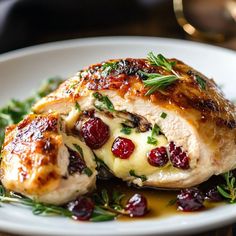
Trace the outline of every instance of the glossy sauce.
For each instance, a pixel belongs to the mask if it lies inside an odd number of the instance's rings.
[[[194,214],[196,212],[184,212],[177,210],[176,202],[173,202],[176,198],[178,191],[170,190],[164,190],[145,188],[143,189],[137,188],[133,186],[129,186],[125,183],[116,179],[109,180],[103,181],[98,181],[97,186],[97,190],[99,191],[104,188],[108,190],[109,193],[111,193],[115,190],[126,195],[123,202],[125,204],[129,197],[130,197],[136,193],[143,194],[141,195],[145,196],[148,202],[148,207],[149,211],[148,214],[143,217],[132,218],[125,216],[118,216],[118,220],[122,221],[139,220],[151,219],[155,218],[157,219],[162,217],[166,217],[179,214],[182,215],[190,214]],[[210,209],[225,204],[222,202],[215,202],[205,201],[204,204],[205,208],[201,211],[206,211]]]

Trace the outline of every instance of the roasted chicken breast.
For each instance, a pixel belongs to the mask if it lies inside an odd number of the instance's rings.
[[[65,134],[64,129],[63,119],[58,115],[52,113],[47,115],[36,115],[32,114],[27,116],[24,120],[17,125],[7,127],[5,140],[2,151],[1,172],[1,181],[6,189],[20,193],[41,202],[56,204],[62,204],[67,202],[94,189],[96,180],[96,165],[94,161],[93,154],[89,148],[81,141],[71,136]]]
[[[102,160],[114,175],[126,181],[134,183],[140,186],[145,186],[169,188],[182,188],[197,185],[211,177],[235,168],[236,164],[236,118],[234,105],[226,99],[213,80],[207,78],[189,66],[176,59],[165,60],[172,66],[171,70],[167,70],[162,66],[155,65],[146,59],[128,59],[112,60],[93,65],[79,72],[74,76],[65,81],[57,90],[41,100],[34,107],[34,112],[38,114],[57,112],[66,116],[67,130],[75,137],[84,141],[93,151],[98,159]],[[163,76],[173,75],[173,71],[177,75],[177,79],[167,86],[158,88],[148,86],[145,82],[154,75]],[[74,111],[78,108],[82,111],[79,115]]]

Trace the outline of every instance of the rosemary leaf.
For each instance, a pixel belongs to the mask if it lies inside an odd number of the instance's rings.
[[[203,78],[198,75],[193,76],[195,77],[195,79],[199,86],[202,90],[206,90],[206,82]]]

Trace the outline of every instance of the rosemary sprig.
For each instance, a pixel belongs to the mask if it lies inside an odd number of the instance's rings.
[[[225,182],[225,184],[219,185],[217,187],[218,192],[225,198],[229,200],[230,203],[236,203],[236,180],[232,172],[230,171],[224,174],[223,175]]]
[[[172,62],[167,60],[162,54],[154,55],[154,53],[153,52],[149,52],[147,58],[151,65],[158,66],[162,67],[164,70],[171,72],[177,77],[179,77],[179,75],[173,70],[173,66],[177,63],[176,62]]]
[[[147,96],[152,94],[153,93],[157,90],[163,90],[174,82],[179,78],[174,75],[163,75],[156,73],[146,73],[142,71],[140,71],[138,72],[147,78],[147,79],[143,81],[143,82],[146,87],[151,87],[147,92],[145,95]]]
[[[112,197],[111,197],[106,189],[102,189],[100,194],[96,193],[93,195],[93,199],[96,205],[94,213],[96,215],[93,215],[91,220],[94,221],[114,220],[117,216],[122,215],[129,215],[129,213],[125,211],[123,204],[122,206],[122,201],[125,196],[125,195],[115,190],[113,192]]]
[[[100,194],[96,193],[93,196],[93,200],[95,205],[92,216],[91,215],[90,221],[96,222],[103,221],[114,220],[117,216],[121,215],[129,215],[129,212],[126,212],[122,204],[122,201],[125,195],[120,193],[116,191],[113,192],[112,197],[110,197],[106,189],[103,189]],[[23,205],[31,208],[34,215],[45,215],[50,216],[55,215],[68,217],[73,219],[73,212],[65,207],[58,206],[51,204],[46,204],[38,202],[32,199],[28,198],[16,193],[6,191],[4,187],[0,184],[0,202],[5,203],[10,203]]]
[[[59,215],[68,217],[72,217],[72,212],[71,212],[67,209],[62,207],[50,204],[48,204],[40,203],[29,198],[25,197],[22,196],[13,192],[7,192],[1,184],[0,189],[0,202],[19,204],[27,206],[32,208],[32,213],[35,215]]]
[[[175,64],[175,62],[168,61],[162,54],[154,55],[154,53],[153,52],[149,52],[147,58],[150,64],[156,66],[158,66],[162,68],[168,72],[173,73],[169,75],[164,75],[157,73],[147,73],[143,71],[139,71],[139,75],[140,74],[145,78],[146,78],[143,82],[146,87],[151,87],[145,95],[147,96],[152,94],[153,93],[158,90],[163,90],[174,82],[178,79],[180,78],[180,77],[177,72],[172,68]]]

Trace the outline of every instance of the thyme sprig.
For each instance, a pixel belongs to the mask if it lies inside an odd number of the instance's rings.
[[[113,192],[111,197],[106,189],[103,189],[100,194],[96,193],[92,197],[95,204],[92,216],[91,215],[90,221],[96,222],[103,221],[114,220],[117,216],[121,215],[129,215],[129,212],[127,212],[122,204],[122,201],[125,195],[115,190]],[[73,218],[73,212],[66,208],[67,207],[58,206],[51,204],[47,204],[38,202],[34,200],[16,193],[10,191],[6,191],[4,187],[0,184],[0,202],[5,203],[10,203],[23,205],[31,208],[34,215],[38,215],[53,216],[55,215]]]
[[[147,87],[152,87],[147,91],[146,96],[153,94],[155,91],[159,90],[163,90],[180,78],[180,77],[177,72],[172,68],[175,64],[175,62],[168,61],[162,54],[154,55],[154,52],[149,52],[147,58],[148,60],[151,65],[158,66],[171,73],[170,75],[164,75],[157,73],[147,73],[143,71],[137,71],[145,78],[146,78],[143,82],[146,88]]]
[[[164,70],[171,72],[177,77],[179,78],[179,75],[173,70],[173,66],[177,63],[173,61],[168,61],[162,54],[154,55],[154,53],[153,52],[149,52],[147,58],[151,65],[158,66],[162,67]]]
[[[236,179],[232,172],[230,171],[228,172],[223,174],[222,176],[224,177],[225,183],[217,186],[217,189],[220,194],[225,198],[229,200],[230,203],[236,203]]]
[[[38,202],[29,198],[22,196],[21,195],[10,191],[11,192],[7,192],[1,184],[0,187],[0,202],[7,203],[19,204],[27,206],[32,208],[32,213],[35,215],[59,215],[61,216],[72,217],[72,212],[71,212],[67,209],[62,207],[50,204],[46,204]]]
[[[96,193],[93,195],[93,199],[96,205],[94,214],[92,217],[92,221],[97,221],[102,219],[104,222],[104,218],[106,220],[112,220],[116,218],[117,216],[122,215],[129,215],[129,212],[127,212],[122,204],[122,200],[124,199],[125,195],[115,190],[113,192],[111,197],[106,189],[102,189],[100,194]]]

